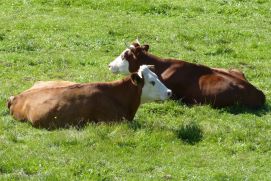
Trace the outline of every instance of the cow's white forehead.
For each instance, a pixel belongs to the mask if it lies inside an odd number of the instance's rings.
[[[142,79],[143,75],[145,78],[153,76],[153,77],[157,78],[157,75],[151,71],[147,65],[142,65],[139,67],[138,74]]]

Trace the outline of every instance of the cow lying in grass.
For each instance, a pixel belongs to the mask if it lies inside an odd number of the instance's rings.
[[[210,104],[214,107],[223,107],[238,104],[252,108],[257,108],[262,106],[265,102],[265,95],[246,80],[243,73],[235,69],[230,70],[215,68],[210,68],[206,66],[191,63],[180,60],[172,59],[163,59],[148,53],[149,45],[144,45],[142,47],[138,41],[125,50],[113,61],[109,65],[109,69],[114,73],[128,74],[137,70],[141,64],[155,65],[155,72],[159,78],[168,88],[172,90],[173,94],[172,99],[180,99],[187,104],[203,104],[205,103]]]
[[[151,101],[164,100],[171,96],[171,91],[162,84],[157,77],[146,65],[141,65],[137,73],[133,73],[122,80],[104,83],[90,83],[80,84],[72,82],[62,81],[57,81],[39,82],[29,89],[14,97],[15,96],[10,97],[8,104],[9,111],[16,120],[29,121],[36,127],[49,128],[65,127],[67,125],[72,125],[81,126],[90,121],[103,121],[107,122],[124,120],[132,120],[140,104]]]

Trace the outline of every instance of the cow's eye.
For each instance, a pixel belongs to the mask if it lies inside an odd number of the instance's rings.
[[[128,57],[129,55],[129,51],[127,51],[124,53],[124,57]]]
[[[150,85],[151,83],[154,87],[155,84],[155,81],[150,81]]]
[[[124,52],[121,56],[122,61],[123,60],[127,59],[127,58],[129,55],[128,51]]]

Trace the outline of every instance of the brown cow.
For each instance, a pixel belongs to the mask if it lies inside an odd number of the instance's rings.
[[[113,61],[109,65],[109,69],[114,73],[120,73],[127,74],[136,71],[141,64],[154,65],[155,67],[155,72],[166,86],[172,90],[173,94],[172,99],[180,99],[187,104],[201,104],[205,103],[210,104],[215,107],[221,107],[230,106],[237,103],[251,108],[257,108],[261,106],[265,103],[265,96],[262,91],[259,90],[247,81],[244,75],[241,71],[235,69],[229,70],[217,68],[210,68],[206,66],[187,62],[181,60],[171,59],[163,59],[148,53],[149,45],[145,45],[141,46],[138,41],[125,50]]]
[[[65,127],[67,125],[74,125],[81,126],[90,121],[107,121],[132,120],[140,104],[146,102],[158,100],[165,100],[171,96],[171,90],[167,89],[159,80],[155,74],[149,70],[148,66],[144,65],[139,68],[138,73],[134,73],[122,80],[104,83],[92,83],[78,84],[73,82],[61,81],[57,81],[39,82],[29,89],[16,96],[9,97],[8,107],[12,116],[18,120],[29,121],[36,127],[49,128]]]

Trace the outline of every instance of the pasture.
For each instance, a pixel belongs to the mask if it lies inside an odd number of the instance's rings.
[[[108,0],[95,1],[79,0],[35,0],[13,1],[1,0],[0,5],[0,137],[0,180],[271,180],[271,174],[271,63],[271,2],[267,0],[201,0],[197,1],[187,0],[182,1]],[[112,74],[108,69],[108,64],[126,48],[124,43],[134,41],[138,36],[142,42],[150,45],[150,52],[161,57],[172,57],[213,67],[230,68],[237,68],[243,71],[250,82],[265,93],[267,100],[265,107],[258,110],[252,110],[236,106],[222,109],[214,109],[207,105],[189,106],[171,100],[164,102],[142,104],[133,121],[113,124],[90,124],[81,129],[74,128],[53,130],[36,129],[29,124],[16,121],[9,114],[6,104],[8,97],[19,93],[32,86],[34,82],[41,80],[63,80],[81,82],[109,81],[119,79],[124,76]]]

